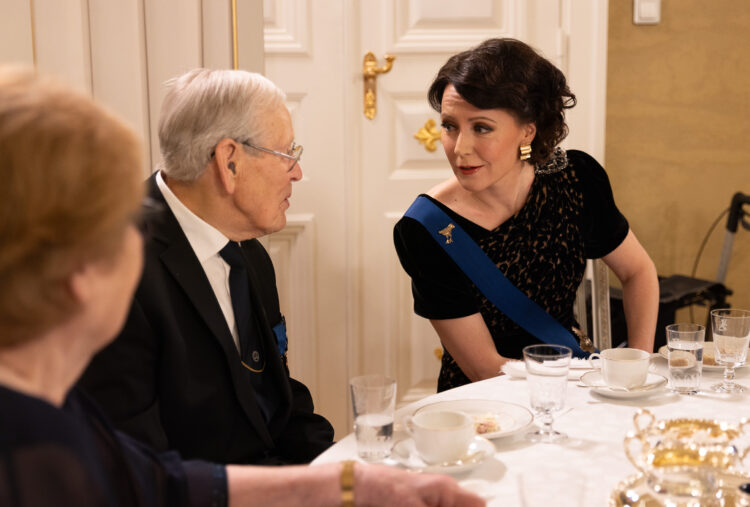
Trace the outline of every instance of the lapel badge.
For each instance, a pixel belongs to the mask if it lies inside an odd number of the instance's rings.
[[[447,226],[439,231],[438,232],[446,238],[446,244],[450,244],[453,242],[452,235],[452,231],[455,227],[454,224],[450,223]]]

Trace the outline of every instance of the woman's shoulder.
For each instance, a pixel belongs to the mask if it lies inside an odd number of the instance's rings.
[[[566,151],[568,162],[568,167],[574,170],[576,174],[579,178],[595,178],[600,179],[605,178],[608,182],[608,178],[604,168],[596,159],[586,152],[579,150],[572,149]]]
[[[565,151],[565,152],[569,162],[581,163],[591,165],[589,164],[594,164],[599,165],[595,158],[586,152],[581,150],[573,149],[569,149]]]
[[[100,481],[103,468],[92,452],[91,442],[85,436],[85,422],[67,412],[70,399],[62,410],[40,399],[0,387],[0,411],[13,417],[0,417],[0,452],[6,457],[10,467],[9,473],[0,474],[0,503],[5,506],[3,492],[16,491],[21,499],[13,505],[25,506],[68,505],[109,505],[103,493],[118,495]],[[34,489],[35,480],[39,478],[40,474],[44,475],[44,486],[40,489]],[[121,505],[118,500],[111,505]]]
[[[608,175],[605,169],[596,159],[586,152],[578,150],[567,150],[566,153],[568,160],[568,167],[567,171],[582,193],[584,200],[591,199],[591,196],[599,194],[612,195],[612,190],[611,183]]]
[[[423,199],[428,201],[433,205],[437,207],[466,232],[470,236],[475,240],[487,234],[487,230],[472,221],[445,204],[445,194],[432,195],[428,193],[418,195],[417,199]],[[394,229],[394,234],[402,234],[407,241],[418,231],[415,237],[421,239],[423,230],[425,237],[430,238],[430,242],[434,242],[430,235],[419,221],[409,216],[403,216],[397,223]]]
[[[66,412],[42,399],[0,386],[0,411],[7,413],[13,413],[15,417],[0,418],[0,436],[7,436],[9,440],[1,439],[2,447],[33,443],[57,444],[64,447],[74,447],[79,443],[80,421]]]
[[[430,265],[441,267],[447,262],[451,262],[450,259],[423,223],[407,212],[394,226],[393,238],[396,251],[403,267],[413,277],[421,273]],[[471,228],[472,223],[459,215],[447,206],[434,197],[427,194],[420,194],[416,199],[425,201],[430,205],[434,206],[447,215],[449,219],[469,233],[474,232]]]
[[[426,192],[425,194],[435,200],[442,203],[455,201],[461,198],[461,192],[462,188],[455,178],[450,178],[439,183]]]
[[[474,302],[470,283],[462,271],[455,263],[429,230],[419,221],[407,215],[395,225],[393,236],[395,248],[401,265],[412,280],[412,291],[414,298],[414,309],[417,314],[428,319],[441,319],[462,317],[478,312]],[[460,217],[446,206],[429,195],[422,194],[418,197],[438,207],[450,217],[451,221],[465,229],[465,225],[459,221]]]
[[[420,250],[431,247],[434,242],[426,228],[420,221],[412,217],[408,212],[394,225],[394,241],[399,254],[406,251],[415,249]],[[447,213],[451,211],[436,199],[428,194],[420,194],[411,205],[412,206],[419,200],[425,200],[431,203]]]
[[[608,254],[623,241],[629,229],[628,221],[619,210],[615,202],[613,191],[608,175],[599,162],[590,155],[582,151],[576,150],[568,150],[569,164],[581,191],[583,207],[583,229],[585,248],[585,253],[588,258],[599,258]]]

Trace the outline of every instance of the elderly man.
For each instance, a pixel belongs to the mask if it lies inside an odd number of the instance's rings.
[[[164,166],[147,181],[151,205],[144,213],[145,267],[126,325],[114,343],[95,357],[80,383],[122,430],[159,450],[176,449],[185,457],[228,463],[278,464],[308,462],[332,444],[333,430],[328,421],[315,413],[308,388],[290,377],[286,363],[286,335],[271,260],[257,238],[284,228],[293,183],[302,177],[299,161],[303,148],[296,143],[283,92],[261,75],[246,72],[197,69],[169,81],[158,130]]]

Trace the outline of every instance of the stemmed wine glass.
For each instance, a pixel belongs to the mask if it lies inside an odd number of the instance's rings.
[[[527,346],[523,349],[523,353],[526,369],[531,408],[542,421],[543,425],[538,431],[526,434],[526,438],[535,442],[553,443],[566,439],[566,435],[553,429],[553,413],[562,409],[564,405],[567,387],[567,379],[572,352],[570,348],[560,345],[540,344]]]
[[[746,362],[748,350],[750,343],[750,311],[739,309],[718,309],[710,311],[716,362],[725,365],[724,378],[722,383],[711,386],[714,391],[729,393],[745,392],[746,388],[735,383],[735,368],[742,365]]]

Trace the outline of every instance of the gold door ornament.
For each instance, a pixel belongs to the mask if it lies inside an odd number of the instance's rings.
[[[377,102],[376,79],[378,74],[384,74],[389,72],[392,68],[396,56],[385,55],[386,64],[381,67],[377,67],[377,60],[373,52],[369,52],[364,56],[363,65],[364,89],[364,113],[367,118],[371,120],[374,118],[377,112]]]
[[[436,142],[441,139],[441,131],[436,128],[436,122],[432,119],[428,119],[422,127],[414,134],[414,138],[418,140],[419,143],[424,145],[425,149],[430,152],[437,151]]]

